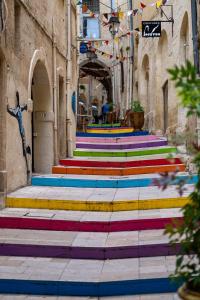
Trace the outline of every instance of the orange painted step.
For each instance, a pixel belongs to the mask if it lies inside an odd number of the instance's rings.
[[[109,168],[96,168],[72,167],[58,166],[54,166],[52,169],[52,173],[55,174],[67,174],[86,175],[96,175],[121,176],[134,175],[145,174],[154,173],[167,172],[172,172],[177,170],[178,168],[179,172],[184,172],[186,167],[182,164],[176,164],[178,165],[173,165],[153,166],[142,167],[126,168],[119,168],[115,169]]]

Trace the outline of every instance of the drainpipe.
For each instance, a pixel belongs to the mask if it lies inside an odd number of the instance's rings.
[[[52,21],[52,26],[53,44],[53,97],[54,115],[54,164],[58,164],[58,139],[57,135],[58,131],[58,118],[57,95],[57,71],[56,52],[56,38],[54,26],[54,18]]]
[[[194,64],[197,70],[198,75],[200,73],[199,64],[199,56],[198,39],[198,30],[197,19],[198,21],[197,14],[197,5],[196,0],[191,0],[191,4],[192,22],[192,30],[193,48],[194,60]],[[198,118],[197,117],[197,122],[196,127],[197,125],[196,132],[197,130],[198,147],[200,144],[200,119]]]
[[[200,73],[199,64],[199,56],[198,39],[198,30],[197,19],[198,21],[197,14],[197,5],[196,0],[192,0],[191,3],[192,21],[192,31],[193,39],[194,63],[197,69],[198,74]]]
[[[131,105],[133,97],[134,79],[134,36],[135,35],[131,34],[130,39],[130,50],[131,55],[130,62],[130,76],[129,80],[130,84],[130,95],[129,104],[129,108],[131,108]],[[130,19],[130,31],[133,31],[134,26],[133,21],[133,16],[131,16]],[[133,10],[133,0],[129,0],[129,9],[132,10]]]
[[[67,156],[71,158],[72,156],[73,158],[73,149],[72,130],[72,123],[70,114],[71,94],[71,78],[72,70],[71,51],[71,0],[67,0],[67,75],[66,82],[67,102],[67,118],[66,122],[67,130]]]

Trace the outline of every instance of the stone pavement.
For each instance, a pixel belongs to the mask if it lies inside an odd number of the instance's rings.
[[[181,198],[178,193],[175,185],[171,185],[166,191],[162,192],[153,184],[153,180],[160,177],[155,173],[145,174],[144,168],[151,165],[159,172],[162,165],[163,171],[169,171],[169,166],[184,172],[184,167],[175,148],[166,145],[158,146],[157,142],[166,144],[166,139],[147,135],[135,135],[128,129],[121,130],[104,129],[99,131],[90,127],[90,132],[78,134],[76,155],[74,159],[61,160],[60,165],[53,168],[54,173],[62,168],[72,172],[69,166],[74,164],[77,174],[49,174],[35,176],[32,181],[33,185],[19,190],[9,194],[6,200],[6,208],[0,212],[0,285],[1,299],[117,299],[129,299],[142,300],[155,299],[178,300],[176,293],[178,286],[167,279],[175,267],[176,254],[180,251],[179,245],[173,250],[169,244],[168,238],[163,234],[166,224],[171,223],[174,217],[182,223],[182,215],[180,209],[189,200],[188,196],[192,190],[195,177],[187,185],[187,189]],[[119,164],[123,171],[138,165],[144,166],[137,175],[123,176],[108,176],[105,172],[115,171]],[[100,168],[106,171],[100,175],[94,175]],[[179,176],[187,178],[188,174],[179,172]],[[123,148],[116,151],[116,144]],[[3,295],[3,293],[10,293],[12,287],[12,295]],[[80,148],[81,143],[89,148]],[[174,159],[168,157],[172,152]],[[13,296],[18,293],[22,295]]]

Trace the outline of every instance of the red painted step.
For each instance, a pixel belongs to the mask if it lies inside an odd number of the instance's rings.
[[[141,167],[153,166],[170,165],[175,165],[182,164],[182,163],[181,159],[177,158],[172,158],[174,159],[169,158],[171,159],[155,159],[149,160],[129,161],[114,162],[112,161],[94,161],[82,160],[64,159],[60,160],[60,165],[65,166],[84,167],[93,167],[112,168],[122,168]]]
[[[0,229],[20,229],[43,230],[66,231],[94,232],[110,232],[131,231],[148,230],[161,229],[165,229],[166,225],[170,224],[175,220],[181,223],[183,219],[181,217],[171,218],[147,219],[132,220],[120,221],[110,221],[106,222],[106,221],[101,222],[97,221],[76,221],[66,220],[38,219],[22,217],[0,217]]]

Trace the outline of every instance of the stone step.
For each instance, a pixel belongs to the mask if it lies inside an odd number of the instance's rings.
[[[64,187],[68,187],[91,188],[129,188],[154,186],[158,184],[154,181],[160,178],[159,174],[144,174],[140,175],[120,176],[121,177],[113,176],[115,177],[110,176],[90,175],[58,174],[51,174],[47,175],[43,175],[37,176],[32,177],[32,186],[45,186]],[[195,184],[197,181],[197,177],[196,175],[189,177],[188,173],[178,173],[177,177],[175,181],[171,183],[172,185],[176,184],[178,180],[183,180],[189,184]]]
[[[17,293],[26,294],[74,296],[85,296],[98,297],[102,296],[135,295],[167,293],[176,292],[178,285],[168,279],[169,274],[174,270],[175,260],[175,256],[164,256],[145,258],[140,258],[109,260],[104,261],[98,260],[91,260],[47,258],[17,257],[2,256],[0,259],[0,293]]]
[[[97,160],[100,162],[104,162],[109,160],[111,162],[122,162],[137,161],[141,161],[145,160],[145,161],[149,160],[164,159],[170,160],[174,157],[182,159],[181,155],[180,155],[177,153],[162,153],[160,154],[142,155],[141,156],[127,157],[123,156],[119,157],[111,157],[111,156],[108,158],[102,156],[94,157],[88,156],[84,156],[84,158],[81,156],[75,156],[68,160],[76,160],[78,161],[83,160],[92,161]]]
[[[74,156],[101,157],[126,157],[145,156],[159,154],[166,154],[177,153],[177,149],[174,147],[170,147],[165,146],[161,147],[152,148],[144,149],[138,149],[134,151],[116,151],[112,150],[108,151],[102,151],[94,150],[96,149],[90,150],[84,149],[74,150]]]
[[[133,131],[135,132],[121,133],[108,133],[110,134],[102,133],[93,133],[77,132],[76,135],[78,137],[109,137],[113,138],[120,137],[139,136],[145,136],[149,134],[149,132],[147,131]]]
[[[20,229],[43,230],[71,231],[90,232],[105,232],[109,233],[111,232],[132,231],[145,230],[164,229],[167,225],[172,223],[174,219],[178,222],[182,222],[182,218],[173,216],[173,218],[167,218],[144,219],[134,220],[112,221],[84,221],[64,220],[60,219],[60,220],[48,218],[46,216],[42,218],[43,213],[39,211],[39,212],[30,213],[22,217],[17,216],[0,216],[0,228],[5,229]],[[36,216],[35,218],[30,215]],[[52,216],[52,213],[48,214]]]
[[[143,148],[143,149],[147,148],[156,147],[165,146],[168,144],[167,141],[163,140],[160,141],[158,140],[154,141],[147,142],[131,143],[115,143],[111,144],[105,143],[98,144],[94,143],[86,143],[80,142],[82,143],[76,143],[76,148],[90,149],[117,150],[135,149],[139,148]]]
[[[177,294],[169,293],[167,294],[159,294],[136,296],[130,296],[102,297],[87,297],[59,296],[54,296],[56,297],[51,296],[25,295],[5,294],[1,294],[0,296],[0,300],[92,300],[141,300],[160,300],[162,297],[162,300],[178,300],[180,299]]]
[[[121,137],[116,138],[102,137],[78,137],[76,138],[76,142],[81,143],[81,142],[86,143],[94,143],[98,144],[103,143],[131,143],[144,142],[162,140],[167,141],[167,139],[163,137],[159,137],[154,135],[148,135],[144,136],[139,136]]]
[[[144,167],[153,166],[174,165],[178,165],[182,164],[182,163],[181,159],[176,157],[177,158],[161,159],[163,158],[153,159],[140,160],[122,161],[109,161],[111,160],[103,161],[96,160],[68,159],[64,159],[60,160],[60,165],[66,166],[83,167],[105,168],[125,168]]]
[[[117,128],[121,127],[121,124],[120,123],[106,124],[97,124],[91,123],[86,126],[89,128]]]
[[[185,166],[182,164],[178,165],[173,165],[153,166],[142,167],[128,168],[118,168],[113,169],[111,168],[81,167],[74,167],[58,166],[54,166],[52,169],[52,173],[55,174],[70,174],[89,175],[101,175],[106,176],[104,175],[113,176],[125,176],[141,174],[161,173],[164,172],[172,172],[176,171],[183,172],[185,171]]]
[[[121,127],[119,128],[104,128],[106,129],[98,128],[89,128],[85,131],[88,133],[101,134],[116,134],[127,133],[131,133],[133,132],[133,128]]]
[[[188,196],[191,192],[193,188],[193,185],[186,185],[186,190],[184,193],[183,197],[180,197],[175,186],[171,186],[164,192],[159,191],[157,187],[152,187],[128,189],[96,189],[88,188],[84,189],[80,188],[66,188],[62,187],[56,188],[55,187],[33,186],[26,187],[9,194],[6,199],[6,207],[43,209],[83,211],[111,212],[118,211],[128,211],[173,208],[180,208],[188,202]]]
[[[155,230],[119,232],[109,233],[60,231],[31,230],[17,229],[1,229],[0,236],[0,256],[16,256],[39,257],[83,259],[97,260],[118,259],[164,256],[171,256],[180,253],[180,244],[173,248],[169,243],[168,238],[164,234],[164,230]]]

